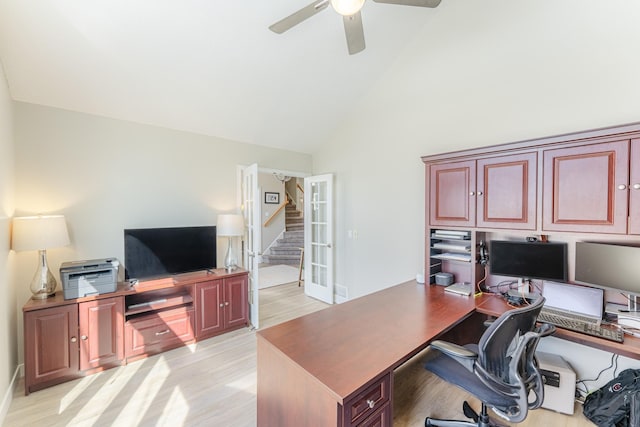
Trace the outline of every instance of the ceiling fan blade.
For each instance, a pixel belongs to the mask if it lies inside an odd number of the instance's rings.
[[[441,0],[374,0],[374,2],[391,4],[412,6],[423,7],[435,8],[440,4]]]
[[[343,20],[347,42],[348,50],[350,55],[355,54],[365,49],[365,44],[363,27],[360,11],[355,14],[348,16],[343,16]]]
[[[303,8],[279,21],[271,25],[269,29],[276,33],[280,34],[290,29],[296,25],[309,18],[329,6],[329,0],[318,0]]]

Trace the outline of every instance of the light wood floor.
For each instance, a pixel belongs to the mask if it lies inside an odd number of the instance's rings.
[[[98,374],[63,384],[24,396],[22,383],[17,386],[4,426],[187,426],[252,427],[256,425],[256,345],[255,332],[245,328],[186,347],[174,350]],[[424,416],[429,415],[459,418],[465,394],[428,373],[422,367],[421,354],[397,370],[395,377],[394,427],[418,427],[424,425]],[[325,308],[325,304],[305,296],[302,289],[295,283],[260,290],[261,327],[267,327],[298,316]],[[544,410],[533,411],[521,426],[563,426],[570,427],[593,426],[579,412],[570,417]],[[477,402],[471,398],[472,406],[477,407]]]

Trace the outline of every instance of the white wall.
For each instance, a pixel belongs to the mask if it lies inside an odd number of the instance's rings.
[[[262,230],[261,243],[262,247],[261,249],[263,253],[280,236],[285,227],[285,212],[284,208],[265,228],[264,224],[269,217],[276,211],[285,200],[284,188],[284,184],[276,179],[272,173],[259,173],[258,181],[261,192],[261,211],[262,213],[261,224],[263,224]],[[269,204],[265,203],[265,192],[274,192],[279,194],[279,204]]]
[[[13,126],[13,107],[2,65],[0,61],[0,289],[2,297],[0,301],[0,348],[4,349],[0,353],[0,423],[1,423],[11,400],[12,391],[10,388],[12,379],[17,367],[17,341],[15,332],[18,313],[16,302],[16,292],[12,280],[12,274],[13,258],[9,250],[10,238],[10,220],[14,210],[14,149]]]
[[[311,159],[306,155],[209,137],[23,103],[15,103],[16,177],[16,214],[59,213],[66,215],[71,241],[70,247],[47,250],[51,269],[57,273],[60,264],[66,261],[110,257],[123,258],[123,228],[203,225],[215,225],[218,213],[236,212],[236,166],[257,162],[260,166],[285,170],[310,171]],[[16,253],[16,279],[19,308],[30,296],[27,285],[35,269],[36,252]],[[218,262],[221,266],[226,248],[225,239],[218,239]],[[18,330],[19,348],[22,348],[22,325],[19,321]]]
[[[388,72],[364,98],[344,126],[313,157],[313,174],[332,172],[336,173],[336,283],[348,287],[350,299],[413,278],[424,265],[424,167],[419,156],[640,121],[640,85],[638,81],[640,34],[636,27],[640,17],[640,2],[620,1],[602,3],[592,0],[566,0],[551,2],[532,2],[447,0],[438,7],[436,16],[399,56]],[[348,230],[358,230],[357,239],[347,239]]]

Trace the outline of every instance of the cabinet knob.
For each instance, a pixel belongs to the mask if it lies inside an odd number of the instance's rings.
[[[229,302],[225,302],[224,306],[225,304],[225,306],[229,306]]]
[[[366,402],[369,408],[373,409],[375,405],[375,401],[371,399],[368,399]]]
[[[219,303],[221,304],[219,305],[221,308],[225,306],[224,305],[223,303]]]
[[[633,184],[633,189],[638,190],[640,190],[640,183],[635,183],[637,184]]]
[[[71,337],[70,341],[73,343],[77,342],[77,338],[74,336],[75,337]]]
[[[482,196],[483,194],[483,192],[482,191],[478,191],[477,194],[478,196]]]
[[[85,335],[83,335],[79,338],[81,338],[81,340],[85,341],[89,338]]]
[[[627,187],[625,184],[621,184],[616,187],[620,190],[624,190],[628,188]]]
[[[474,196],[475,194],[474,190],[473,192],[472,190],[469,194],[470,196]]]

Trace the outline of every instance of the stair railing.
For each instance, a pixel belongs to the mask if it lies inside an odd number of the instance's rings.
[[[270,215],[268,219],[263,223],[263,227],[267,227],[272,221],[290,202],[289,198],[286,199],[274,212],[274,213]]]

